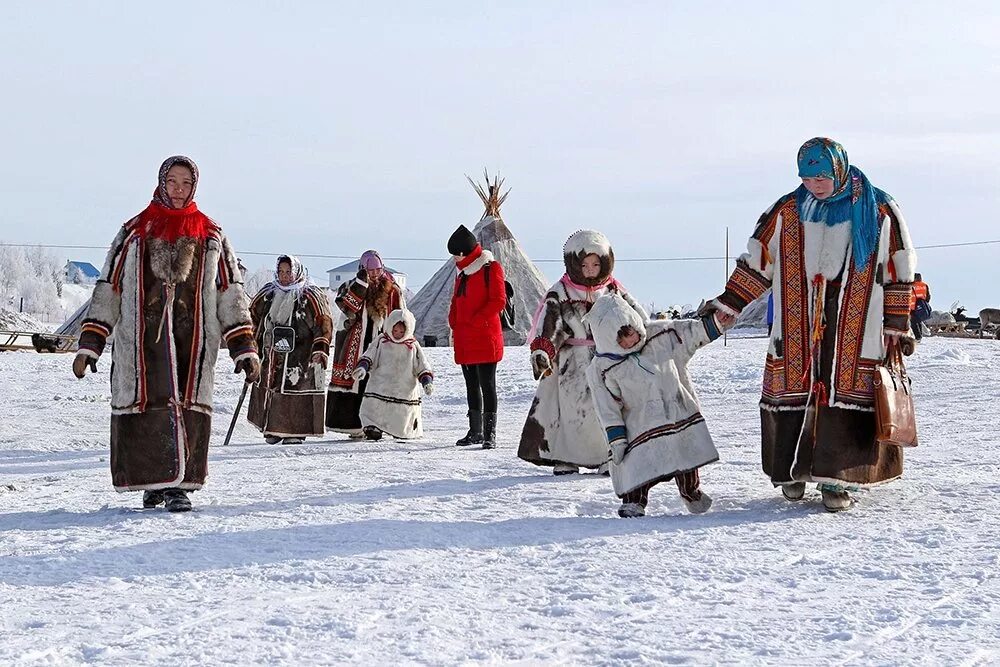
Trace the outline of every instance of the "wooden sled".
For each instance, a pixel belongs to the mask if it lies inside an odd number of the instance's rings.
[[[0,351],[33,350],[40,353],[69,353],[75,351],[77,340],[76,336],[35,332],[14,331],[0,330]]]

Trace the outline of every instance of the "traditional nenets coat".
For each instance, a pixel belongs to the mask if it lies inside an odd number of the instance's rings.
[[[834,178],[835,195],[819,201],[803,187],[779,199],[761,218],[723,293],[711,305],[735,315],[771,286],[774,297],[774,321],[766,359],[760,408],[763,470],[776,486],[799,482],[816,482],[842,487],[864,487],[886,482],[903,474],[902,449],[878,446],[875,441],[873,368],[885,357],[884,335],[905,339],[909,331],[909,303],[916,259],[909,233],[897,203],[887,194],[872,187],[863,173],[849,165],[843,147],[827,139],[812,139],[799,150],[800,175]]]
[[[361,436],[360,408],[368,379],[356,380],[353,375],[362,354],[381,331],[383,323],[389,313],[405,306],[402,291],[385,269],[376,251],[367,251],[363,254],[358,276],[341,285],[335,299],[336,306],[343,313],[343,318],[335,333],[331,380],[328,387],[326,414],[326,427],[331,430]],[[380,269],[382,274],[369,283],[368,269]]]
[[[586,318],[593,332],[597,353],[586,372],[596,411],[612,453],[611,476],[615,492],[627,504],[645,506],[649,488],[660,482],[674,479],[691,512],[705,511],[711,501],[699,489],[698,468],[718,460],[718,456],[686,368],[695,351],[721,335],[713,315],[693,320],[653,321],[645,322],[630,304],[616,293],[600,297]],[[629,327],[639,333],[638,344],[625,350],[617,340],[623,327]]]
[[[415,318],[409,311],[397,309],[390,313],[383,326],[383,333],[377,336],[360,359],[358,366],[369,377],[360,412],[361,423],[366,430],[372,427],[395,438],[405,439],[422,437],[423,431],[421,386],[429,396],[432,389],[433,375],[419,344],[414,338]],[[393,333],[393,328],[398,322],[405,326],[405,332],[396,338]]]
[[[261,375],[251,391],[248,419],[268,438],[300,438],[323,435],[326,398],[326,370],[332,332],[331,312],[328,297],[322,288],[308,283],[301,263],[297,258],[287,255],[278,258],[278,264],[287,263],[292,267],[292,283],[284,287],[276,280],[264,286],[251,302],[250,310],[253,321],[255,339],[263,357]],[[294,330],[294,336],[288,336],[289,329]]]
[[[124,225],[113,241],[81,329],[79,352],[98,359],[112,330],[115,334],[111,372],[111,472],[115,490],[200,489],[206,478],[216,361],[221,341],[225,341],[234,363],[257,358],[247,300],[234,251],[219,227],[199,211],[193,199],[198,177],[197,166],[188,158],[176,156],[165,161],[160,170],[160,182],[151,205]],[[165,181],[168,170],[177,163],[190,167],[195,182],[186,207],[171,209]]]
[[[564,246],[565,275],[549,289],[539,309],[529,336],[533,371],[539,384],[522,431],[518,455],[523,460],[542,466],[555,466],[557,471],[571,472],[579,467],[598,468],[608,461],[607,440],[592,406],[586,371],[594,355],[594,339],[585,317],[599,296],[610,293],[620,294],[644,322],[649,317],[613,277],[614,255],[610,242],[602,233],[590,229],[573,233]],[[595,278],[583,276],[583,259],[589,255],[597,255],[600,260],[600,272]]]

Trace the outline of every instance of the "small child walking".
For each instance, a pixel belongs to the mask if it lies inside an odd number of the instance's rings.
[[[695,351],[721,335],[721,325],[731,325],[731,318],[713,315],[693,320],[653,321],[645,323],[632,307],[617,294],[608,294],[598,298],[587,317],[595,340],[597,353],[586,372],[598,418],[606,432],[611,452],[611,476],[615,492],[623,502],[617,513],[624,518],[644,516],[650,489],[661,481],[674,480],[688,510],[697,514],[707,512],[713,500],[700,489],[699,468],[718,460],[718,453],[713,443],[687,372],[687,366]]]
[[[415,318],[408,310],[398,309],[391,312],[386,319],[382,333],[374,339],[359,361],[352,376],[359,381],[370,375],[360,410],[360,417],[366,440],[380,440],[384,432],[397,440],[422,437],[422,423],[420,387],[429,396],[433,391],[433,375],[420,346],[414,338]]]

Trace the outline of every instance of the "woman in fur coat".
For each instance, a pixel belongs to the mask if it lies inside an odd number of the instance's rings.
[[[328,387],[326,413],[326,426],[329,430],[346,433],[353,438],[364,438],[360,415],[360,408],[368,379],[357,380],[353,374],[363,353],[381,331],[385,318],[394,310],[404,307],[404,298],[401,290],[386,270],[379,254],[372,249],[361,254],[357,276],[339,287],[335,303],[344,316],[335,333],[334,350],[331,379]]]
[[[238,372],[245,372],[248,383],[258,378],[260,366],[241,275],[233,249],[219,227],[197,208],[194,199],[199,173],[192,159],[175,155],[162,163],[153,199],[147,208],[123,225],[112,244],[83,324],[73,372],[82,379],[88,367],[93,371],[110,335],[115,331],[111,372],[111,470],[116,491],[144,490],[143,507],[165,503],[168,511],[190,511],[191,503],[185,492],[202,488],[207,472],[216,357],[224,340]]]
[[[555,475],[577,473],[580,467],[596,469],[603,473],[607,470],[607,442],[599,421],[593,410],[586,372],[594,353],[594,339],[585,318],[599,296],[610,293],[620,294],[644,322],[649,318],[645,312],[612,276],[614,265],[614,254],[608,239],[599,231],[583,230],[575,233],[567,240],[563,250],[566,273],[546,294],[529,334],[532,371],[539,384],[522,431],[518,456],[524,460],[542,466],[552,466]]]
[[[503,268],[490,251],[483,248],[474,234],[461,224],[449,239],[447,246],[456,263],[457,272],[449,312],[449,325],[452,330],[455,362],[461,365],[467,392],[469,432],[455,443],[459,446],[481,445],[484,450],[496,448],[497,395],[496,390],[496,369],[503,356],[504,345],[500,314],[506,306],[505,276]]]
[[[890,343],[899,343],[905,355],[913,351],[909,322],[909,306],[916,256],[905,221],[895,200],[872,185],[860,170],[851,166],[843,146],[827,138],[813,138],[800,147],[797,162],[802,184],[763,214],[722,295],[705,306],[735,315],[771,286],[774,299],[774,319],[766,360],[760,409],[763,470],[789,501],[803,499],[806,483],[818,483],[826,510],[841,511],[851,507],[850,490],[882,484],[901,476],[904,467],[901,448],[876,444],[873,376]]]
[[[301,443],[306,436],[323,436],[326,398],[326,370],[332,331],[331,313],[328,297],[323,289],[308,283],[304,268],[295,256],[285,255],[278,258],[274,281],[264,286],[251,302],[250,310],[254,325],[255,339],[263,357],[261,378],[253,385],[247,419],[260,430],[269,444],[283,441],[287,444]]]
[[[607,294],[598,299],[586,318],[593,332],[597,353],[586,372],[593,398],[593,405],[603,426],[612,457],[611,475],[615,493],[623,500],[618,514],[624,518],[644,516],[650,488],[662,481],[674,480],[689,512],[702,513],[709,509],[712,499],[700,489],[699,468],[715,461],[718,457],[687,371],[689,361],[698,349],[720,336],[720,324],[730,325],[735,318],[720,314],[718,322],[712,314],[701,319],[643,322],[638,313],[619,294]]]
[[[361,406],[360,416],[367,439],[380,440],[383,433],[399,439],[419,438],[423,435],[420,391],[422,387],[425,394],[431,395],[433,387],[433,375],[420,346],[414,337],[415,321],[413,314],[406,310],[396,309],[387,317],[381,334],[372,343],[361,358],[354,374],[355,379],[362,380],[368,375],[368,383]]]

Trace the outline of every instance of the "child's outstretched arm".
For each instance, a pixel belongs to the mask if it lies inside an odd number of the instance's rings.
[[[665,346],[670,349],[673,357],[687,363],[697,350],[720,337],[723,333],[717,316],[714,312],[696,319],[653,321],[647,324],[647,336],[648,344],[659,346]]]
[[[612,381],[605,377],[600,368],[592,363],[587,369],[587,377],[595,410],[599,420],[606,433],[612,460],[616,464],[620,464],[624,456],[628,443],[620,396],[620,390]]]

